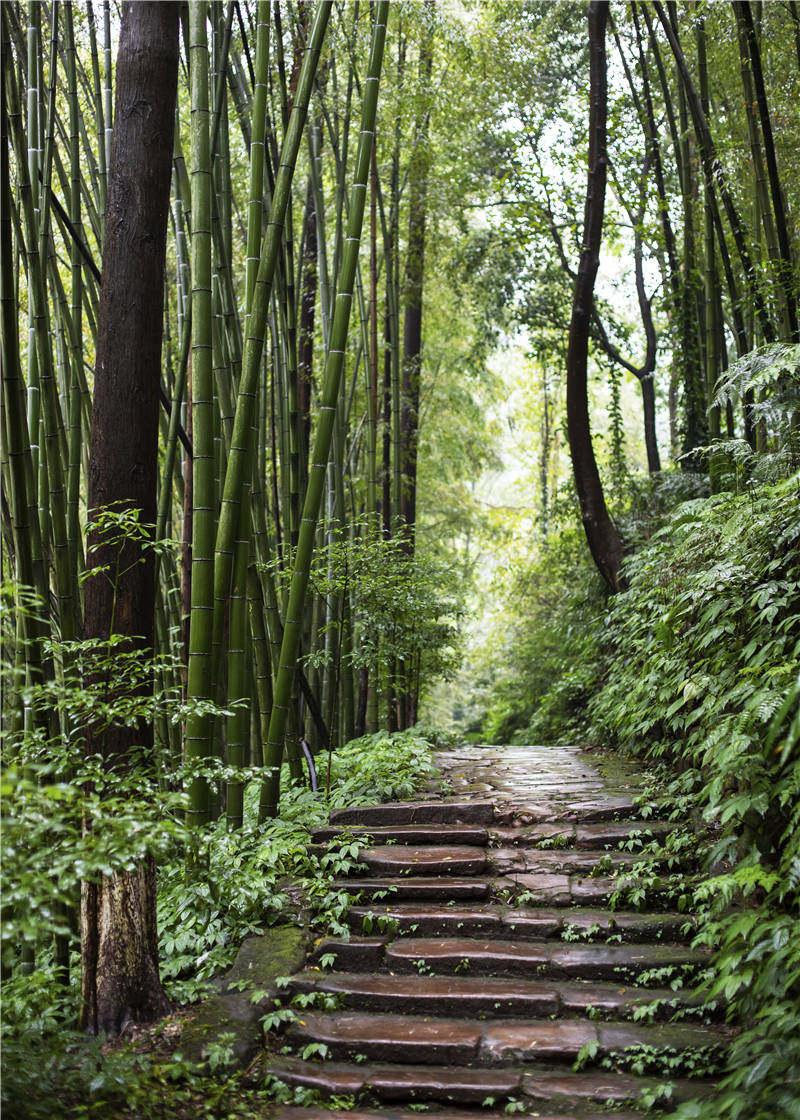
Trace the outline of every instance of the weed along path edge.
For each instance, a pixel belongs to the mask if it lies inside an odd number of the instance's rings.
[[[303,970],[290,978],[284,1001],[296,1010],[280,1033],[270,1033],[263,1064],[285,1101],[275,1114],[283,1118],[335,1115],[337,1102],[350,1117],[505,1115],[576,1117],[633,1116],[645,1109],[711,1095],[731,1030],[721,1024],[719,1007],[705,1006],[696,987],[708,959],[705,951],[692,947],[693,916],[672,910],[657,881],[649,881],[645,904],[634,909],[626,899],[641,899],[636,866],[644,848],[670,830],[670,822],[645,817],[637,801],[642,779],[623,763],[571,747],[469,747],[439,753],[441,784],[426,800],[340,809],[312,839],[324,847],[351,835],[367,840],[359,868],[343,883],[352,897],[348,936],[320,940]]]

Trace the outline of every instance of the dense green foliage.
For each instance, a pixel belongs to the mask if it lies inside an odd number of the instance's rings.
[[[183,795],[167,799],[152,789],[146,799],[136,788],[141,772],[113,792],[128,805],[123,825],[113,831],[101,828],[92,845],[74,825],[93,803],[81,790],[85,769],[70,782],[50,781],[41,773],[35,800],[30,782],[6,771],[3,793],[6,860],[3,866],[3,896],[12,904],[26,898],[25,922],[4,922],[4,953],[10,961],[21,936],[39,948],[34,971],[19,973],[4,985],[4,1108],[27,1101],[21,1117],[51,1117],[54,1095],[65,1102],[64,1116],[115,1115],[123,1100],[136,1116],[177,1115],[169,1110],[205,1091],[203,1071],[174,1056],[160,1063],[125,1049],[105,1057],[63,1026],[76,1016],[77,985],[64,986],[44,945],[52,926],[52,909],[61,898],[69,898],[69,870],[78,864],[85,875],[105,873],[126,866],[146,849],[161,861],[159,908],[162,973],[170,996],[179,1004],[198,999],[212,990],[211,982],[231,963],[244,937],[286,921],[306,925],[315,933],[342,934],[348,896],[332,886],[333,879],[357,865],[360,843],[350,839],[324,853],[309,848],[309,831],[325,823],[332,808],[414,797],[435,775],[429,731],[367,735],[333,754],[317,795],[304,787],[290,787],[276,820],[257,826],[258,791],[247,799],[245,829],[228,832],[223,818],[207,827],[198,839],[182,822]],[[49,864],[30,865],[23,837],[35,838],[44,826],[44,807],[60,804],[59,827],[48,826]],[[177,1081],[171,1103],[159,1100],[163,1079]],[[33,1061],[43,1070],[34,1092],[28,1080]],[[170,823],[155,832],[153,803]],[[196,869],[203,873],[187,874],[186,851],[191,844]],[[85,1112],[80,1102],[89,1089],[92,1099]],[[213,1093],[227,1093],[224,1082],[214,1086]]]
[[[681,480],[665,478],[650,490],[650,500],[625,521],[633,547],[626,564],[629,589],[608,601],[569,527],[548,544],[538,562],[516,576],[517,621],[504,652],[507,667],[498,682],[485,729],[501,741],[511,734],[519,741],[583,740],[614,746],[645,761],[657,774],[657,796],[676,824],[664,850],[655,844],[638,868],[646,886],[664,855],[675,868],[672,889],[681,904],[702,914],[699,940],[716,949],[708,998],[724,1000],[745,1029],[734,1043],[728,1076],[713,1115],[748,1118],[798,1115],[800,1096],[796,1075],[800,1061],[797,975],[800,962],[798,875],[800,786],[800,476],[796,472],[778,482],[744,484],[741,489],[683,501],[665,511],[685,487]],[[678,871],[687,859],[707,876],[695,891]],[[695,1105],[684,1116],[711,1115]]]
[[[800,509],[800,475],[744,493],[726,493],[680,505],[668,522],[629,562],[630,589],[613,603],[603,644],[606,666],[600,688],[587,708],[593,735],[660,764],[669,781],[666,796],[676,804],[676,822],[698,812],[709,829],[702,862],[711,875],[696,892],[703,923],[699,937],[716,949],[711,995],[725,1000],[745,1029],[732,1048],[730,1073],[716,1106],[723,1117],[795,1116],[800,1108],[800,1015],[797,982],[800,961],[798,876],[800,801]]]
[[[699,937],[717,950],[708,993],[744,1024],[717,1112],[727,1120],[800,1119],[799,904],[800,519],[798,512],[797,185],[800,178],[800,84],[797,4],[612,4],[607,37],[609,178],[590,346],[587,437],[626,550],[627,589],[610,601],[585,547],[564,426],[567,334],[582,228],[588,137],[586,9],[574,0],[391,0],[381,67],[384,5],[194,0],[183,31],[165,277],[157,524],[130,508],[88,510],[93,396],[112,147],[119,5],[7,1],[3,15],[2,194],[2,699],[4,1092],[44,1119],[55,1096],[81,1115],[158,1115],[248,1115],[262,1105],[223,1073],[222,1047],[205,1071],[84,1042],[74,1032],[83,949],[96,931],[80,927],[79,892],[146,865],[157,868],[159,971],[174,1004],[200,999],[250,932],[287,920],[340,932],[344,899],[331,880],[359,859],[354,840],[324,856],[309,850],[308,833],[339,805],[415,795],[433,773],[428,717],[494,742],[591,741],[641,758],[676,825],[665,848],[647,847],[629,903],[641,903],[666,857],[672,901],[702,914]],[[117,562],[103,572],[116,591],[131,553],[158,558],[153,657],[132,653],[112,614],[104,641],[82,641],[91,537],[118,534]],[[85,746],[110,730],[154,727],[154,744],[109,761]],[[311,792],[300,742],[315,755],[321,790]],[[706,128],[689,101],[696,85]]]

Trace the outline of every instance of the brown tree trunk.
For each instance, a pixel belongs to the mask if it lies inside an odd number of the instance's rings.
[[[584,220],[583,245],[574,290],[567,356],[567,406],[568,434],[575,481],[587,541],[597,568],[612,591],[619,589],[622,546],[618,532],[607,510],[592,442],[589,413],[587,380],[588,350],[595,281],[598,268],[602,235],[607,169],[606,140],[607,105],[607,80],[605,38],[608,4],[599,0],[591,0],[588,17],[590,65],[589,165]]]
[[[156,519],[158,413],[163,312],[164,268],[178,62],[178,4],[140,0],[123,5],[116,79],[117,84],[114,139],[109,174],[91,436],[88,505],[91,517],[108,508],[139,510],[142,524],[153,526]],[[147,858],[130,871],[117,872],[82,886],[83,1026],[116,1035],[130,1023],[151,1021],[169,1009],[158,972],[154,863]],[[115,634],[127,636],[126,646],[150,657],[153,647],[155,598],[154,552],[133,541],[107,543],[96,532],[90,542],[93,567],[120,564],[116,586],[102,573],[88,579],[85,596],[85,637],[97,640]],[[102,757],[108,770],[126,771],[135,756],[141,766],[152,748],[152,724],[142,723],[135,727],[86,728],[87,750]]]
[[[640,380],[643,407],[644,433],[648,467],[649,473],[658,473],[661,469],[660,456],[658,447],[656,431],[656,408],[654,378],[652,373],[647,373]]]

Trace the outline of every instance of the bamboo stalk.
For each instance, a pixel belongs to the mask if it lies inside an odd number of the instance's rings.
[[[325,370],[324,384],[292,577],[267,744],[268,754],[280,757],[286,733],[290,699],[293,686],[314,542],[339,395],[352,303],[356,266],[362,228],[376,116],[379,82],[385,41],[388,0],[380,0],[376,5],[367,78],[364,83],[361,125],[347,231]]]

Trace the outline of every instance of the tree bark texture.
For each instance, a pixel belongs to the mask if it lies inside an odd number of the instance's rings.
[[[567,408],[568,434],[576,488],[588,545],[600,574],[612,590],[619,589],[622,546],[618,532],[608,512],[592,443],[589,414],[587,376],[589,339],[594,293],[602,236],[607,169],[606,138],[607,110],[607,70],[605,44],[605,31],[608,13],[608,3],[592,0],[588,12],[590,71],[589,161],[582,250],[574,289],[567,358]]]
[[[90,453],[88,504],[91,517],[108,508],[139,510],[142,524],[154,525],[156,515],[158,411],[163,314],[164,270],[178,62],[178,4],[140,0],[123,5],[118,61],[115,123],[108,187]],[[155,868],[149,859],[133,869],[84,884],[82,897],[83,1023],[89,1030],[118,1034],[128,1023],[151,1021],[169,1007],[159,981],[155,905]],[[128,637],[126,648],[152,653],[155,603],[154,554],[133,541],[106,543],[95,534],[92,566],[115,564],[121,547],[121,575],[115,589],[103,574],[94,574],[85,585],[85,637],[104,640],[112,633]],[[135,755],[144,760],[152,745],[152,725],[87,729],[87,750],[101,754],[109,768],[123,772]]]

